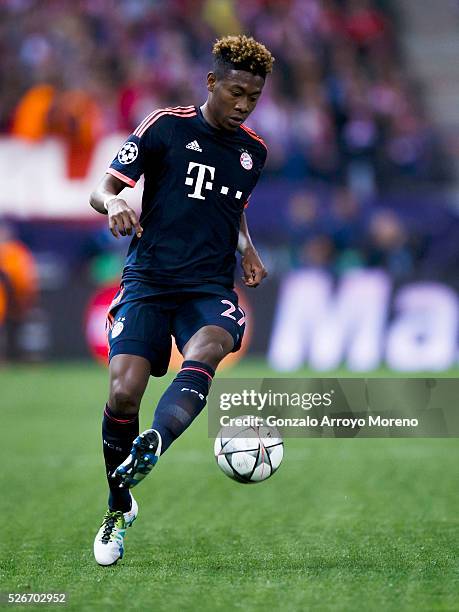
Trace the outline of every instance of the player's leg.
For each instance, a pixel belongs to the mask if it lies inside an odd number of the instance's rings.
[[[120,488],[120,481],[113,476],[117,467],[129,456],[133,442],[139,434],[139,420],[138,415],[141,401],[149,379],[151,366],[149,361],[145,358],[137,355],[117,354],[110,361],[110,375],[109,398],[104,411],[102,427],[103,449],[107,478],[110,492],[109,499],[109,507],[110,511],[119,510],[126,512],[131,508],[131,496],[126,488]]]
[[[120,354],[113,357],[110,362],[110,381],[109,398],[104,411],[102,427],[103,450],[109,493],[108,509],[94,541],[94,553],[96,561],[101,565],[111,565],[123,556],[125,531],[134,521],[138,512],[137,504],[128,490],[119,487],[119,481],[113,478],[114,473],[119,464],[129,455],[133,442],[139,434],[138,414],[141,400],[150,376],[150,363],[146,358],[135,355]]]
[[[237,297],[235,293],[229,309],[230,301],[216,296],[192,297],[175,310],[171,324],[177,345],[185,359],[180,371],[162,396],[156,409],[152,429],[140,434],[156,444],[155,460],[148,462],[148,449],[146,449],[147,461],[140,469],[129,460],[116,470],[126,487],[132,488],[147,474],[156,463],[157,456],[165,451],[186,429],[204,408],[215,370],[220,362],[228,353],[239,349],[245,328],[245,315],[237,305]],[[138,454],[134,445],[130,456]],[[133,468],[128,475],[126,467]],[[237,316],[227,315],[235,311]],[[155,442],[157,436],[160,440]]]
[[[153,468],[158,458],[170,445],[191,423],[204,408],[212,379],[219,362],[234,348],[234,338],[224,329],[213,324],[199,329],[185,345],[182,352],[185,360],[180,371],[162,396],[156,410],[152,429],[144,432],[135,440],[129,455],[116,470],[116,483],[121,482],[125,488],[112,491],[112,495],[128,494],[128,488],[136,486]]]
[[[184,432],[205,407],[212,380],[218,365],[223,358],[234,349],[234,340],[228,331],[215,325],[209,325],[201,328],[191,337],[182,350],[184,361],[179,372],[161,398],[156,409],[152,427],[160,433],[162,440],[162,454]]]
[[[137,414],[142,396],[150,375],[161,376],[167,372],[171,351],[171,334],[169,309],[160,298],[128,303],[125,309],[117,313],[117,319],[123,323],[123,331],[113,337],[116,323],[112,326],[110,348],[111,363],[127,354],[136,356],[138,365],[127,370],[122,366],[114,370],[114,374],[111,380],[110,402],[117,406],[122,416],[118,418],[124,421],[126,425],[131,427],[129,444],[126,436],[126,445],[121,446],[122,452],[118,453],[117,461],[110,465],[111,499],[116,498],[127,502],[130,498],[129,489],[138,484],[153,468],[161,452],[161,440],[157,432],[148,430],[139,435]],[[139,367],[142,376],[137,376]]]
[[[110,493],[109,498],[109,507],[94,541],[94,554],[97,562],[101,565],[111,565],[123,556],[125,529],[132,524],[137,515],[137,505],[129,490],[123,487],[123,482],[115,474],[121,463],[128,461],[141,463],[135,453],[143,446],[145,440],[139,435],[138,416],[141,401],[150,375],[161,375],[165,373],[169,361],[171,340],[168,319],[160,309],[141,299],[133,299],[133,290],[128,289],[124,297],[129,299],[119,302],[109,316],[108,338],[110,346],[110,384],[109,397],[104,412],[102,429],[103,437],[103,450]]]
[[[177,345],[184,358],[181,369],[174,380],[161,398],[155,413],[153,428],[160,432],[162,439],[162,452],[165,452],[172,442],[180,436],[205,407],[211,383],[216,369],[223,358],[229,353],[239,350],[245,329],[245,314],[238,305],[237,294],[233,293],[228,296],[204,296],[192,298],[179,309],[173,320],[173,330]]]
[[[205,364],[215,372],[221,360],[233,350],[235,342],[231,334],[225,329],[216,325],[207,325],[198,330],[185,345],[182,351],[183,356],[186,361],[193,361]]]
[[[102,426],[103,451],[109,491],[108,509],[94,541],[94,553],[96,561],[101,565],[111,565],[123,556],[125,531],[135,520],[138,510],[136,502],[128,490],[119,487],[119,482],[112,477],[118,465],[129,455],[133,442],[139,434],[138,415],[141,400],[150,375],[150,363],[146,358],[135,355],[120,354],[113,357],[110,362],[110,385],[109,398],[105,407]]]

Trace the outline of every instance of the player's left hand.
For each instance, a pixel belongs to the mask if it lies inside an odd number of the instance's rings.
[[[249,247],[243,254],[241,264],[244,274],[242,278],[245,286],[253,288],[257,287],[263,279],[267,277],[268,273],[257,252],[253,247]]]

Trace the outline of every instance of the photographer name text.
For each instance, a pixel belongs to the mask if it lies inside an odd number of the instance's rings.
[[[248,415],[237,417],[232,417],[223,414],[220,418],[220,425],[223,427],[259,427],[263,426],[286,427],[322,427],[360,429],[366,427],[383,427],[410,428],[418,426],[419,422],[417,418],[390,418],[379,415],[368,415],[364,417],[352,418],[354,417],[333,417],[325,415],[319,418],[315,418],[308,415],[302,418],[285,418],[272,415],[263,418],[258,416]]]

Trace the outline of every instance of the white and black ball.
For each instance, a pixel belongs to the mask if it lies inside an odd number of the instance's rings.
[[[283,458],[283,441],[276,428],[262,425],[261,426],[234,428],[236,427],[225,427],[221,429],[215,441],[214,450],[217,463],[225,474],[238,482],[247,484],[261,482],[272,476],[279,467]]]

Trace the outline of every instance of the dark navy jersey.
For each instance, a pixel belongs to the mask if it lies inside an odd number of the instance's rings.
[[[198,107],[189,106],[160,109],[150,114],[128,138],[107,171],[133,188],[143,173],[145,180],[140,221],[144,231],[141,238],[134,237],[130,245],[122,279],[147,282],[151,285],[181,288],[214,287],[233,287],[240,219],[250,195],[258,180],[266,159],[267,151],[263,140],[243,124],[234,133],[218,130],[207,123]]]

